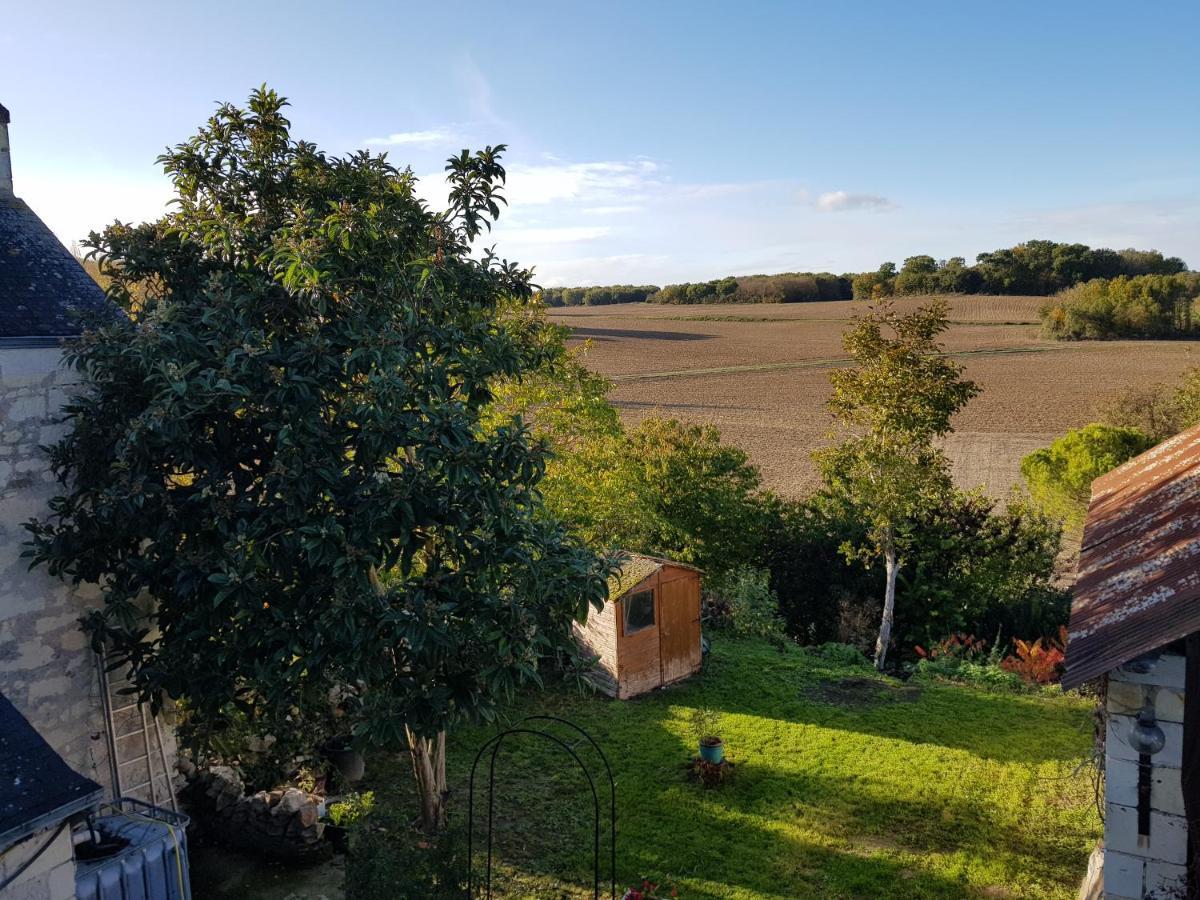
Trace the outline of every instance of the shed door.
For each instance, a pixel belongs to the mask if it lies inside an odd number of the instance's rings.
[[[663,683],[667,683],[686,677],[696,670],[700,661],[700,633],[698,584],[695,579],[686,577],[659,584],[659,609],[660,651]]]

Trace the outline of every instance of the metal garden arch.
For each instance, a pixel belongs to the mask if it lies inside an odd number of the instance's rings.
[[[494,787],[497,755],[506,739],[514,735],[532,735],[551,742],[564,750],[574,761],[586,778],[593,799],[593,875],[595,900],[600,900],[601,807],[600,798],[592,773],[575,750],[578,741],[573,745],[542,728],[534,727],[534,723],[551,723],[565,726],[573,730],[595,750],[601,761],[610,788],[609,807],[610,883],[612,900],[617,898],[616,875],[616,789],[612,771],[606,756],[597,742],[581,727],[565,719],[547,715],[528,716],[515,726],[492,737],[480,747],[472,765],[469,783],[468,812],[468,898],[474,898],[474,820],[476,771],[485,753],[491,750],[488,768],[487,858],[484,896],[489,900],[492,896],[493,824],[494,820]]]

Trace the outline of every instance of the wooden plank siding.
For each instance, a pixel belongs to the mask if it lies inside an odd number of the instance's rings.
[[[661,617],[658,588],[660,573],[656,572],[626,592],[626,596],[648,590],[655,590],[654,604],[655,625],[627,635],[624,629],[624,609],[623,598],[612,604],[616,611],[618,675],[618,698],[626,699],[652,690],[662,685],[659,640],[659,628]]]
[[[699,669],[701,660],[700,631],[700,591],[699,580],[695,573],[677,569],[678,577],[672,577],[673,573],[664,569],[660,574],[658,596],[660,611],[660,644],[662,679],[664,685],[687,678]]]
[[[585,624],[575,624],[575,633],[581,644],[597,661],[590,680],[604,693],[622,699],[628,699],[690,676],[699,670],[701,662],[700,604],[700,572],[690,567],[659,561],[658,569],[635,583],[624,582],[620,586],[620,595],[604,604],[601,610],[591,610]],[[629,634],[625,634],[623,598],[648,589],[654,591],[654,625]]]
[[[596,658],[596,663],[589,677],[599,690],[610,696],[617,696],[617,637],[616,604],[607,601],[600,610],[590,609],[586,622],[581,625],[577,622],[574,626],[575,634],[581,645]]]

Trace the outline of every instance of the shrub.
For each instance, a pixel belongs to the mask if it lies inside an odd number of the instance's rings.
[[[348,828],[353,826],[373,811],[375,797],[373,792],[368,791],[363,793],[354,792],[347,795],[343,800],[330,804],[327,811],[327,815],[331,823],[336,826]]]
[[[1103,423],[1115,427],[1131,428],[1142,432],[1155,442],[1160,442],[1200,422],[1200,368],[1191,368],[1184,373],[1175,389],[1161,383],[1145,387],[1134,386],[1119,395],[1102,409]]]
[[[783,623],[779,616],[779,602],[770,585],[770,574],[767,570],[742,566],[709,580],[706,592],[713,598],[709,607],[725,615],[732,630],[739,635],[772,639],[783,637]]]
[[[1187,335],[1193,331],[1192,310],[1197,293],[1195,280],[1186,275],[1141,275],[1136,277],[1097,278],[1069,288],[1057,295],[1041,311],[1044,329],[1050,336],[1066,340],[1109,339],[1122,337],[1157,338]]]
[[[1067,433],[1049,446],[1026,456],[1021,462],[1021,470],[1034,500],[1047,512],[1061,518],[1072,528],[1080,528],[1087,509],[1092,481],[1153,446],[1153,440],[1145,434],[1134,429],[1093,423]]]
[[[1007,657],[1001,662],[1001,668],[1018,676],[1026,683],[1043,685],[1055,683],[1060,679],[1065,656],[1065,649],[1067,636],[1065,627],[1060,630],[1058,640],[1039,638],[1031,643],[1019,639],[1014,641],[1014,654]]]
[[[979,661],[965,660],[953,657],[943,657],[937,660],[929,659],[920,659],[913,668],[913,677],[918,678],[947,680],[961,682],[981,687],[1011,691],[1021,691],[1025,689],[1025,683],[1016,674],[1006,671],[999,665],[986,659]]]

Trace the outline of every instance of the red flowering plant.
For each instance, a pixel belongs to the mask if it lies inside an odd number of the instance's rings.
[[[919,645],[914,646],[914,651],[920,659],[935,660],[949,658],[960,660],[974,660],[985,655],[987,646],[987,641],[965,633],[954,633],[926,649]]]
[[[1039,638],[1032,642],[1014,640],[1014,654],[1007,656],[1001,663],[1001,668],[1017,675],[1028,684],[1042,685],[1055,683],[1060,679],[1065,657],[1067,630],[1061,626],[1058,640]]]

